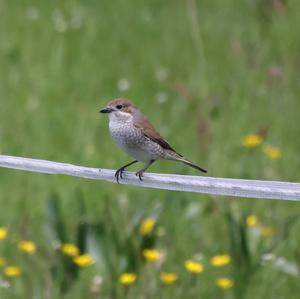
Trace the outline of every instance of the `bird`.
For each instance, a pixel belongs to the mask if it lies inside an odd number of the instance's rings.
[[[119,168],[115,173],[115,178],[119,184],[119,179],[123,179],[123,173],[127,167],[139,162],[145,163],[145,167],[135,173],[141,181],[145,171],[146,171],[151,164],[158,160],[172,160],[184,163],[202,172],[207,173],[206,169],[202,168],[190,161],[174,150],[171,146],[157,131],[154,127],[132,101],[122,98],[118,98],[109,102],[106,107],[101,109],[98,113],[107,113],[109,120],[109,129],[112,137],[123,151],[134,158],[135,160]]]

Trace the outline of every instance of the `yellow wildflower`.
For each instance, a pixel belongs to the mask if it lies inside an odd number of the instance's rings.
[[[119,281],[120,283],[125,285],[129,285],[133,284],[136,280],[136,274],[132,273],[124,273],[119,276]]]
[[[0,227],[0,240],[1,240],[5,239],[8,233],[6,228],[2,227]]]
[[[161,258],[161,254],[158,250],[152,249],[144,249],[142,252],[143,257],[147,260],[151,262],[157,261],[157,260]]]
[[[73,257],[78,256],[80,252],[78,247],[75,245],[71,243],[64,243],[66,244],[62,244],[61,249],[62,252],[66,255]]]
[[[257,217],[255,215],[251,214],[247,216],[246,221],[247,226],[252,227],[252,226],[256,226],[258,222]]]
[[[21,269],[19,267],[15,266],[9,266],[5,268],[4,269],[4,274],[8,277],[18,277],[21,273]]]
[[[169,285],[175,283],[178,278],[177,274],[169,272],[162,272],[160,275],[160,279],[164,284],[168,284]]]
[[[23,241],[18,242],[18,246],[19,250],[23,251],[27,253],[31,254],[35,253],[36,249],[36,245],[33,242],[25,240],[21,240]]]
[[[245,147],[249,148],[253,148],[259,146],[263,141],[263,139],[261,135],[255,134],[250,134],[246,136],[245,136],[242,141],[242,145]]]
[[[147,218],[145,219],[144,219],[140,225],[139,230],[140,234],[142,235],[146,235],[150,234],[153,230],[155,226],[156,222],[156,220],[152,218]]]
[[[230,256],[225,254],[226,255],[217,255],[211,258],[210,262],[212,266],[219,267],[225,266],[229,264],[231,262],[231,258]]]
[[[192,273],[198,273],[203,272],[204,268],[202,264],[202,263],[191,260],[187,260],[185,263],[185,266],[186,270]]]
[[[270,145],[266,145],[263,147],[263,151],[265,155],[269,158],[273,160],[275,160],[280,158],[282,154],[280,149],[276,147]]]
[[[216,281],[216,285],[220,288],[224,290],[228,289],[232,287],[234,283],[233,280],[232,280],[228,278],[224,277],[225,278],[218,278]]]
[[[90,266],[95,263],[94,259],[89,255],[85,254],[86,255],[80,255],[73,258],[73,261],[77,266],[82,267],[86,267]]]
[[[0,267],[4,266],[6,263],[6,259],[4,257],[0,257]]]
[[[270,237],[274,235],[275,235],[276,232],[274,228],[269,226],[262,226],[260,230],[261,236],[266,237]]]

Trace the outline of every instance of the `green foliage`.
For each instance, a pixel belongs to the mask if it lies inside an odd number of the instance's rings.
[[[118,149],[109,136],[106,117],[98,114],[99,109],[114,97],[129,97],[137,104],[178,152],[209,170],[209,176],[299,181],[299,113],[300,109],[299,94],[299,1],[284,1],[152,1],[93,1],[0,1],[0,153],[115,169],[127,163],[130,159]],[[0,240],[0,257],[5,257],[7,264],[0,269],[0,298],[153,298],[209,298],[213,297],[244,298],[297,298],[299,293],[299,206],[295,203],[245,199],[235,199],[138,188],[61,176],[50,176],[0,169],[0,226],[8,230],[7,238]],[[74,243],[82,253],[90,254],[96,262],[88,267],[76,267],[71,257],[63,255],[58,245],[66,242]],[[183,165],[170,162],[159,162],[150,167],[150,171],[199,175],[195,171]],[[195,275],[184,270],[184,261],[193,259],[204,264],[204,272]],[[210,265],[210,257],[220,254],[231,254],[231,264],[220,268]],[[139,232],[140,223],[149,216],[157,220],[154,231],[143,237]],[[144,248],[156,248],[163,254],[159,262],[151,263],[141,257]],[[253,148],[242,146],[242,139],[249,134],[263,136],[263,143]],[[17,245],[19,240],[32,240],[38,248],[34,254],[21,253]],[[162,271],[176,273],[179,279],[172,285],[164,285],[158,277]],[[122,272],[136,272],[137,280],[129,287],[118,282]],[[234,286],[227,290],[221,290],[214,283],[219,276],[234,279]],[[3,273],[7,265],[16,265],[23,271],[19,277],[9,278]],[[269,145],[280,150],[281,157],[272,159],[265,149]],[[246,226],[246,219],[251,213],[260,220],[255,227]],[[270,228],[269,235],[263,232],[265,227]]]

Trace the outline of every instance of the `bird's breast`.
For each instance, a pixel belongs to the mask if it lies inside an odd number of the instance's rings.
[[[147,162],[153,159],[157,159],[162,155],[162,151],[161,147],[157,144],[151,141],[145,137],[141,129],[137,128],[131,123],[126,123],[110,122],[109,125],[110,132],[113,138],[117,143],[125,152],[133,157],[138,160],[143,162]]]
[[[139,148],[144,141],[144,140],[142,132],[131,124],[123,123],[119,124],[119,123],[112,122],[109,126],[110,128],[110,132],[112,136],[121,148],[127,152],[131,153],[129,152],[132,150]]]
[[[109,126],[111,135],[117,142],[120,146],[124,145],[131,145],[137,142],[138,142],[141,137],[141,132],[131,124],[125,123],[110,122]]]

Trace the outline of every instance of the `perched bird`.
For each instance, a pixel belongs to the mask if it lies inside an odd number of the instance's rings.
[[[134,158],[135,160],[123,166],[116,171],[115,176],[118,183],[120,177],[122,180],[122,174],[125,168],[137,162],[142,162],[146,164],[145,167],[136,173],[141,181],[143,174],[151,164],[157,160],[173,160],[181,162],[205,173],[208,171],[198,166],[186,159],[180,154],[175,151],[161,136],[152,125],[133,103],[129,100],[121,98],[113,100],[107,104],[107,106],[98,112],[109,114],[109,127],[110,133],[119,146],[128,154]]]

